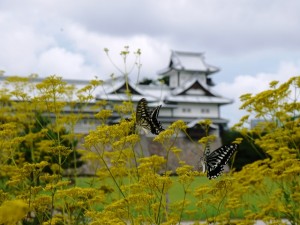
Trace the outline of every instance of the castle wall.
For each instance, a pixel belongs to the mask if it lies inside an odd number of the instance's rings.
[[[203,155],[204,150],[200,143],[193,141],[193,142],[184,136],[178,137],[173,145],[182,150],[178,157],[171,151],[168,157],[168,170],[175,172],[177,167],[180,166],[179,160],[184,161],[189,165],[193,166],[195,170],[199,170],[200,163],[200,159]],[[145,156],[157,155],[166,157],[167,153],[167,149],[165,149],[163,145],[157,142],[153,141],[154,138],[143,136],[141,138],[141,145],[137,145],[135,150],[139,152],[142,150],[144,155]],[[210,146],[211,149],[215,149],[221,146],[221,138],[216,138],[215,142],[211,143]]]

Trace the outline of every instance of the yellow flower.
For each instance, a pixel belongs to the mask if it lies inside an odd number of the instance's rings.
[[[27,204],[21,200],[13,200],[9,201],[5,201],[0,207],[0,224],[10,225],[14,225],[21,220],[26,217],[26,215],[29,209]]]

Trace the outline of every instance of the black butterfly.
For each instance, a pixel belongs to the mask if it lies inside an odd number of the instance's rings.
[[[234,143],[231,144],[222,146],[211,153],[210,154],[209,144],[207,144],[204,154],[204,172],[206,169],[207,173],[207,176],[209,179],[216,178],[221,174],[224,169],[225,164],[226,165],[233,154],[237,149],[238,148],[238,144]]]
[[[155,108],[150,112],[149,111],[147,104],[147,100],[144,98],[143,98],[138,102],[136,110],[136,124],[146,129],[150,130],[152,134],[158,134],[162,131],[164,130],[161,124],[157,119],[161,105],[160,105]]]

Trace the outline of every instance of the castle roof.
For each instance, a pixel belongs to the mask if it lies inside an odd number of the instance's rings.
[[[166,86],[160,85],[138,85],[128,80],[128,88],[131,94],[131,99],[135,102],[139,101],[142,98],[146,98],[149,103],[149,106],[154,105],[162,104],[167,106],[169,104],[163,104],[165,102],[172,104],[178,102],[185,102],[198,104],[203,103],[224,105],[222,104],[229,104],[233,102],[231,99],[225,98],[220,96],[212,91],[198,80],[197,78],[191,80],[186,82],[184,85],[172,90]],[[126,83],[126,79],[123,77],[119,77],[112,80],[105,82],[101,92],[97,94],[96,99],[102,99],[114,101],[121,101],[128,100],[128,96],[125,92],[127,88]],[[193,89],[200,89],[204,94],[200,95],[194,94],[188,94],[187,91]]]
[[[171,57],[170,59],[169,66],[166,68],[158,72],[160,75],[164,75],[171,71],[172,70],[183,71],[181,70],[195,72],[200,72],[204,73],[208,75],[219,71],[220,70],[218,67],[210,65],[205,62],[204,54],[202,53],[185,52],[179,51],[172,51]]]

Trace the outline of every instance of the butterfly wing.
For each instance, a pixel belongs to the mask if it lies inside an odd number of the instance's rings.
[[[151,130],[151,126],[150,125],[151,123],[150,114],[148,110],[147,101],[145,98],[142,98],[138,103],[136,109],[136,124],[146,129]]]
[[[151,124],[150,122],[151,131],[152,133],[157,135],[158,134],[162,131],[164,130],[161,124],[158,120],[157,118],[161,107],[161,105],[157,106],[151,113]]]
[[[161,124],[157,119],[161,105],[158,106],[150,113],[148,108],[147,101],[145,98],[143,98],[138,102],[136,110],[136,124],[146,129],[151,131],[152,134],[158,134],[162,131],[164,130]]]
[[[233,143],[235,144],[225,145],[221,147],[209,154],[206,158],[207,172],[207,176],[209,179],[213,178],[217,178],[222,172],[224,170],[224,166],[226,165],[233,154],[237,149],[238,148],[238,144],[237,144]]]

